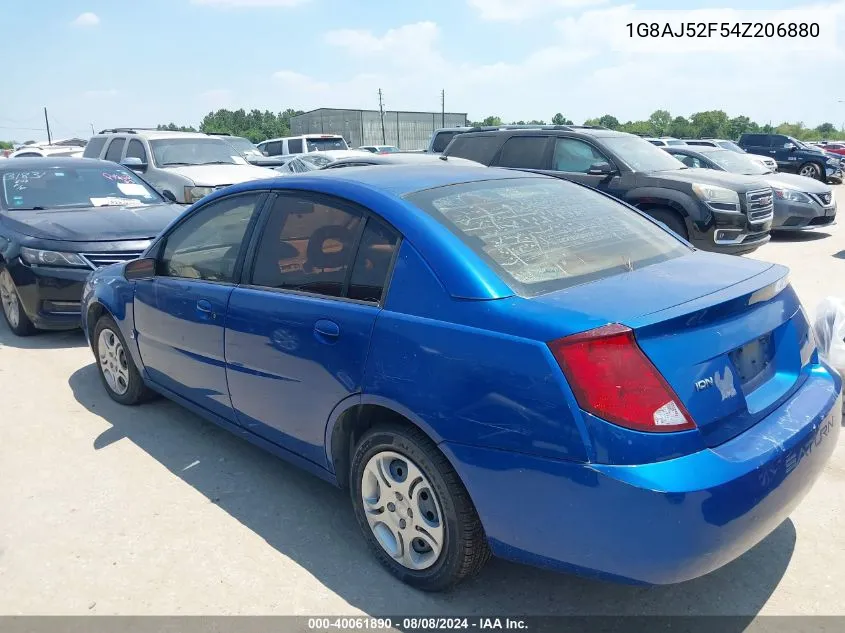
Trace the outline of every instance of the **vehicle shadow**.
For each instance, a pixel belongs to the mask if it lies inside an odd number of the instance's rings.
[[[834,258],[843,259],[845,259],[845,250],[841,250],[834,254],[833,255]]]
[[[739,631],[759,612],[783,577],[794,551],[797,531],[789,520],[739,560],[705,577],[675,586],[651,587],[610,584],[494,560],[476,578],[445,594],[425,594],[403,585],[383,570],[369,553],[356,524],[346,492],[341,491],[263,451],[164,399],[136,407],[125,407],[113,402],[102,389],[95,365],[91,364],[76,371],[68,380],[77,402],[109,423],[111,427],[93,440],[93,450],[108,450],[113,443],[126,438],[292,561],[309,571],[320,582],[356,608],[373,615],[612,615],[733,615],[729,629]]]
[[[56,349],[82,347],[88,345],[81,329],[76,330],[51,332],[47,331],[41,331],[31,336],[21,337],[13,334],[0,314],[0,347],[12,347],[22,349]]]
[[[811,242],[831,237],[830,233],[819,231],[771,231],[771,241],[776,242],[790,243]]]

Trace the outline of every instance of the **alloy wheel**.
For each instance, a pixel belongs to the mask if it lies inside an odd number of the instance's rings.
[[[8,271],[4,269],[0,273],[0,298],[4,313],[9,323],[12,328],[17,328],[20,323],[20,305],[15,286],[13,281]]]
[[[129,369],[124,348],[118,336],[111,329],[105,328],[100,333],[98,339],[98,347],[99,367],[108,386],[116,395],[123,395],[129,390]]]
[[[818,171],[815,165],[809,164],[801,168],[799,175],[812,178],[818,178]]]
[[[370,459],[363,470],[361,492],[365,514],[372,533],[383,549],[397,562],[408,569],[417,570],[427,569],[436,563],[443,549],[445,532],[443,516],[439,502],[431,484],[420,468],[406,457],[393,451],[381,451]]]

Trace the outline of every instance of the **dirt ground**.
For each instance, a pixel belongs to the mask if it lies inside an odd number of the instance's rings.
[[[398,583],[374,562],[359,535],[346,495],[164,400],[130,409],[111,402],[99,383],[91,354],[80,333],[45,334],[18,340],[1,324],[0,337],[0,613],[5,614],[496,614],[845,614],[845,434],[819,482],[790,519],[747,555],[709,576],[671,587],[633,587],[602,583],[493,560],[479,577],[447,595],[425,595]],[[811,315],[826,294],[845,296],[845,227],[841,224],[824,231],[779,238],[751,256],[785,264],[792,268],[792,281]],[[836,193],[845,214],[845,186]]]

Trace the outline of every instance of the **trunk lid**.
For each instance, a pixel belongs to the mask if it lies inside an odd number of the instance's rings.
[[[687,256],[534,299],[552,307],[590,313],[585,316],[628,326],[633,330],[639,345],[690,412],[707,447],[718,445],[745,431],[785,401],[803,380],[802,371],[813,349],[808,325],[796,295],[786,280],[787,268],[744,258],[697,252]]]

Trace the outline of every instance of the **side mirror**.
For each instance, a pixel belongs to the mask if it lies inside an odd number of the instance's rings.
[[[596,162],[591,165],[587,173],[590,175],[605,176],[612,174],[613,170],[610,164],[606,162]]]
[[[139,158],[135,157],[125,157],[121,164],[126,167],[134,171],[143,172],[148,168],[148,164],[144,162]]]
[[[169,190],[164,190],[160,193],[165,199],[172,203],[178,203],[178,201],[173,193]]]
[[[797,147],[796,145],[790,142],[784,144],[784,148],[785,148],[791,151],[793,151],[798,148]]]
[[[124,277],[128,280],[135,280],[150,279],[155,276],[155,270],[156,260],[153,258],[143,258],[130,261],[126,265],[124,269]]]

